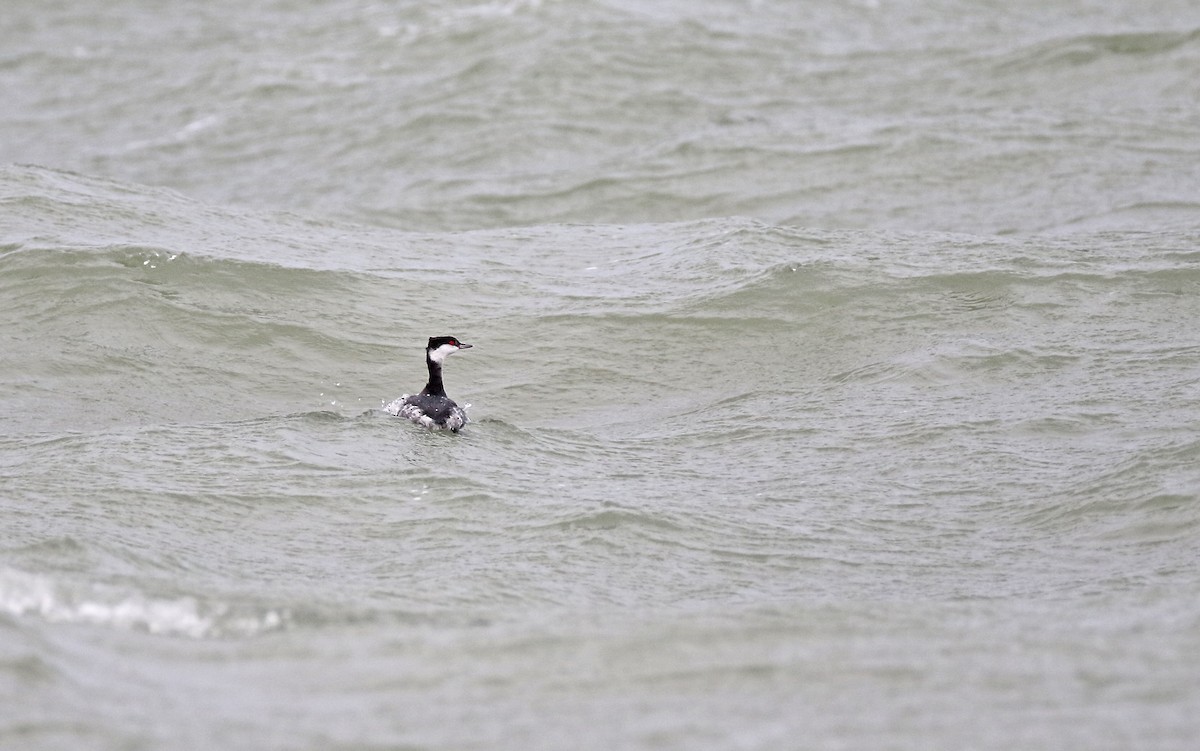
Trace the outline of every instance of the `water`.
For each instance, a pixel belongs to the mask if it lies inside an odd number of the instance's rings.
[[[1200,12],[1189,3],[726,3],[506,2],[391,4],[289,2],[253,5],[213,2],[170,15],[152,3],[45,3],[7,10],[0,22],[0,438],[0,746],[7,748],[976,748],[1190,748],[1200,728],[1200,436],[1200,147]],[[474,420],[460,435],[431,434],[382,413],[382,404],[423,384],[422,345],[432,334],[453,334],[476,346],[447,362],[446,386]]]

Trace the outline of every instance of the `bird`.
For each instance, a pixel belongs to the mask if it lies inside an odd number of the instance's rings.
[[[461,350],[473,347],[452,336],[429,337],[426,349],[426,360],[429,376],[428,382],[418,394],[403,395],[386,406],[385,411],[395,416],[405,418],[432,430],[447,430],[457,433],[468,421],[465,411],[446,395],[442,378],[442,367],[446,357]]]

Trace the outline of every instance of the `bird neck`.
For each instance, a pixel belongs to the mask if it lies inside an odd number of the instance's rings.
[[[427,384],[422,392],[424,394],[439,396],[446,396],[442,378],[442,366],[431,358],[427,352],[426,362],[429,374],[429,379]]]

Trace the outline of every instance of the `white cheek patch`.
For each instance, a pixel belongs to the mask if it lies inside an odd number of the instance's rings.
[[[436,349],[429,352],[429,356],[432,361],[440,365],[449,354],[456,352],[460,349],[457,346],[449,344],[443,344]]]

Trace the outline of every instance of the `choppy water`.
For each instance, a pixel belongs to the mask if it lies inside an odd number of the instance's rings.
[[[1200,10],[1189,3],[685,3],[557,2],[204,4],[179,12],[140,2],[28,4],[0,16],[0,564],[0,746],[15,748],[945,748],[1190,748],[1200,730],[1200,185]],[[455,334],[476,346],[447,363],[446,386],[474,420],[460,435],[431,434],[384,414],[382,404],[423,384],[422,343],[431,334]]]

